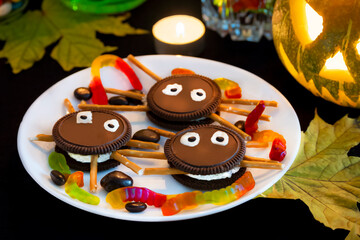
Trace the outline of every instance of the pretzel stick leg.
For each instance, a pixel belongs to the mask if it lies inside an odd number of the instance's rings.
[[[98,168],[97,163],[98,155],[91,155],[90,172],[90,192],[95,192],[97,188],[97,170]]]
[[[112,153],[111,158],[116,160],[123,164],[123,165],[127,167],[139,175],[143,175],[144,169],[143,169],[139,166],[133,162],[132,162],[125,157],[121,155],[121,154],[116,151]]]
[[[242,160],[240,164],[243,167],[256,168],[267,169],[282,170],[283,168],[283,164],[279,163],[280,162],[275,162],[271,161],[267,162],[256,161]]]
[[[119,149],[121,150],[117,150],[117,154],[118,153],[124,156],[128,156],[142,158],[149,158],[162,159],[166,160],[166,157],[164,153],[162,152],[151,152],[141,151],[129,149]]]
[[[264,148],[268,147],[268,143],[267,142],[253,141],[247,141],[246,143],[246,147],[249,148]]]
[[[142,175],[166,175],[181,174],[185,174],[187,173],[180,170],[173,168],[145,168],[144,170],[144,174]]]
[[[41,134],[37,134],[35,137],[31,138],[30,137],[30,141],[40,141],[49,142],[53,142],[54,140],[52,135]]]
[[[239,133],[246,141],[250,141],[251,140],[251,136],[246,133],[240,129],[238,128],[228,121],[222,118],[218,115],[214,113],[213,113],[209,115],[209,118],[213,119],[213,120],[218,122],[225,126],[230,128]]]
[[[231,106],[227,106],[222,104],[220,104],[218,108],[219,111],[223,111],[231,113],[240,115],[247,116],[249,115],[251,111],[237,108]],[[259,119],[262,120],[266,121],[270,121],[271,117],[271,116],[263,114],[262,114]]]
[[[145,98],[145,94],[143,94],[131,91],[127,91],[111,88],[105,88],[105,91],[108,93],[116,94],[135,99],[142,100]]]
[[[156,128],[154,127],[148,126],[148,129],[152,130],[159,134],[161,136],[167,137],[170,138],[176,135],[175,133],[161,129]]]
[[[222,98],[221,101],[223,103],[235,104],[250,105],[256,105],[258,104],[260,100],[256,100],[242,99],[226,99]],[[265,106],[276,107],[278,106],[278,103],[275,101],[271,101],[263,100],[265,105]]]
[[[160,144],[152,142],[143,141],[131,139],[131,141],[130,139],[126,145],[127,146],[146,149],[158,150],[160,148]]]
[[[64,103],[65,107],[66,107],[68,112],[71,113],[76,111],[68,98],[65,98]]]
[[[143,112],[149,111],[149,108],[147,106],[143,105],[138,105],[134,106],[128,105],[106,105],[88,104],[80,103],[79,105],[78,103],[78,108],[82,110],[97,110],[102,109],[114,111],[145,111]]]
[[[133,56],[134,55],[129,54],[127,57],[128,60],[135,65],[140,69],[143,71],[155,80],[158,81],[162,80],[162,78],[154,73],[146,67]]]

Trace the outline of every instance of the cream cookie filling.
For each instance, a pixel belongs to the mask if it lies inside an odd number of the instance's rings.
[[[90,163],[91,161],[91,155],[84,155],[72,153],[68,152],[69,156],[77,161],[84,163]],[[97,162],[100,163],[109,160],[112,153],[111,151],[110,153],[100,154],[98,156]]]
[[[232,175],[240,170],[240,166],[237,166],[232,169],[226,172],[216,174],[204,175],[186,174],[188,176],[192,178],[194,178],[200,180],[207,180],[207,181],[223,179],[228,178],[230,178]]]

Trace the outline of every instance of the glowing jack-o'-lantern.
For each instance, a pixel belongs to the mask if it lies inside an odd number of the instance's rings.
[[[282,62],[287,69],[298,82],[315,95],[343,106],[348,106],[356,108],[360,108],[360,1],[354,0],[277,0],[274,8],[273,19],[273,35],[275,47]]]

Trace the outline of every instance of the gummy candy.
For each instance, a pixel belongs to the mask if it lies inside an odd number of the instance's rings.
[[[168,216],[176,214],[182,210],[187,209],[191,209],[197,207],[198,205],[211,203],[212,204],[221,205],[226,204],[238,199],[255,186],[255,182],[251,173],[248,171],[236,181],[228,187],[217,190],[210,191],[204,192],[199,191],[187,192],[180,194],[175,195],[175,197],[171,197],[162,205],[161,209],[164,216]]]
[[[114,67],[119,70],[123,72],[127,77],[134,89],[138,90],[142,90],[142,85],[132,68],[122,59],[119,57],[115,55],[109,54],[104,54],[94,59],[91,66],[91,73],[94,79],[96,77],[100,79],[100,69],[103,67],[107,66]]]
[[[195,74],[195,72],[191,70],[183,68],[176,68],[171,71],[171,75],[186,74]]]
[[[145,203],[150,206],[153,205],[156,207],[161,207],[166,200],[166,195],[158,193],[157,193],[149,189],[141,187],[122,187],[124,188],[119,188],[114,190],[107,194],[106,199],[106,200],[112,207],[117,209],[122,208],[125,206],[126,202],[131,201],[141,202]]]
[[[267,142],[273,142],[275,138],[280,138],[286,145],[286,141],[282,135],[278,133],[273,131],[274,130],[264,130],[253,133],[252,141]]]
[[[242,94],[241,93],[241,88],[239,87],[236,87],[232,88],[226,89],[224,93],[227,98],[241,98]]]
[[[224,90],[224,94],[226,98],[241,98],[241,89],[237,83],[231,80],[224,78],[216,78],[218,79],[214,79],[214,80],[218,85],[223,92]]]
[[[92,93],[92,98],[91,98],[93,103],[96,104],[104,105],[108,104],[108,100],[107,95],[103,86],[100,78],[96,76],[95,75],[89,85],[89,87]]]
[[[260,117],[265,109],[265,106],[264,101],[261,100],[257,105],[249,114],[245,122],[245,132],[250,135],[252,135],[257,131],[258,127],[258,122]]]
[[[240,86],[235,82],[231,80],[224,78],[218,78],[213,80],[217,83],[221,90],[222,90],[230,89],[235,88]]]
[[[51,169],[56,170],[63,174],[71,174],[69,167],[66,162],[65,156],[63,154],[55,152],[50,153],[48,159],[49,167],[50,165]]]
[[[92,195],[80,187],[84,187],[83,176],[83,172],[79,171],[72,173],[68,178],[65,184],[65,192],[71,197],[85,203],[95,205],[99,205],[100,201],[99,197]]]
[[[282,161],[285,158],[286,154],[286,143],[279,138],[275,138],[273,141],[271,149],[269,154],[269,158],[272,160]]]

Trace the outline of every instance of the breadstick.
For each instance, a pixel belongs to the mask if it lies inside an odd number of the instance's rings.
[[[139,68],[155,80],[158,81],[162,80],[162,78],[154,73],[146,67],[140,62],[131,54],[130,53],[127,57],[128,60]]]
[[[249,148],[264,148],[268,147],[268,143],[267,142],[251,141],[247,141],[246,143],[246,147]]]
[[[273,161],[274,162],[278,162],[276,161],[275,161],[265,158],[254,157],[246,155],[245,155],[243,159],[246,160],[252,161],[269,162]]]
[[[151,158],[162,159],[166,159],[166,157],[164,153],[162,152],[150,152],[142,151],[127,149],[121,149],[116,151],[123,156],[128,156],[142,158]]]
[[[121,154],[116,151],[111,154],[111,158],[116,160],[123,164],[123,165],[127,167],[139,175],[143,175],[144,169],[143,169],[139,166],[133,162],[129,161],[126,157],[122,156]]]
[[[240,115],[247,116],[249,115],[251,111],[237,108],[236,107],[228,106],[221,104],[220,104],[218,108],[219,111],[223,111]],[[272,116],[262,114],[259,119],[262,120],[266,121],[270,121],[271,117]]]
[[[52,135],[40,134],[36,135],[35,137],[31,138],[30,137],[30,141],[40,141],[49,142],[53,142],[54,140]]]
[[[167,137],[170,138],[176,135],[175,133],[161,129],[156,128],[154,127],[148,126],[148,129],[152,130],[159,134],[161,136]]]
[[[152,142],[149,142],[137,140],[132,139],[128,141],[126,145],[127,146],[139,148],[148,149],[158,150],[160,148],[160,144]]]
[[[90,172],[90,192],[95,192],[97,188],[97,163],[98,155],[91,155]]]
[[[146,95],[144,94],[139,93],[131,91],[127,91],[111,88],[105,88],[105,90],[107,93],[111,93],[121,95],[135,99],[142,100],[144,99]]]
[[[68,98],[65,98],[64,103],[65,107],[66,107],[68,112],[71,113],[76,111]]]
[[[256,105],[258,104],[260,100],[256,100],[242,99],[226,99],[222,98],[221,101],[223,103],[234,104],[251,105]],[[263,100],[265,105],[265,106],[276,107],[278,106],[278,103],[275,101],[271,101]]]
[[[246,141],[250,141],[251,140],[251,136],[246,133],[228,121],[222,118],[218,115],[214,113],[213,113],[209,115],[209,118],[213,119],[213,120],[218,122],[225,126],[230,128],[234,130],[240,134]]]
[[[78,106],[79,109],[84,110],[93,110],[104,109],[114,111],[149,111],[149,109],[147,106],[143,105],[138,105],[134,106],[128,105],[106,105],[88,104],[80,103]]]

